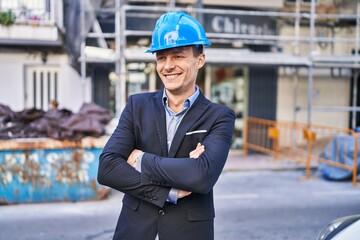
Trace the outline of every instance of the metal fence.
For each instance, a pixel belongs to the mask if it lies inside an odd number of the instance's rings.
[[[243,150],[245,155],[249,149],[267,154],[273,155],[276,160],[281,160],[294,161],[306,167],[306,178],[311,178],[311,165],[318,164],[322,164],[331,166],[351,172],[352,182],[355,187],[357,180],[357,169],[359,142],[359,137],[357,133],[350,129],[318,125],[309,125],[302,123],[286,121],[274,121],[256,118],[248,118],[245,125]]]

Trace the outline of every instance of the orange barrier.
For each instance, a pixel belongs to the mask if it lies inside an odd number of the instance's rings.
[[[283,160],[294,161],[305,165],[306,169],[306,177],[310,178],[311,163],[320,163],[348,170],[352,172],[352,182],[355,187],[357,180],[357,164],[358,136],[353,130],[349,129],[318,125],[309,125],[302,123],[286,121],[274,121],[256,118],[247,118],[244,129],[243,144],[243,151],[245,155],[249,149],[267,154],[273,155],[275,160]],[[340,159],[340,151],[338,141],[342,137],[343,144],[342,148],[344,155],[352,154],[353,162],[351,163],[345,158]],[[325,158],[321,154],[327,145],[330,155]],[[343,138],[350,135],[353,138]],[[350,153],[351,149],[353,149],[353,153]]]

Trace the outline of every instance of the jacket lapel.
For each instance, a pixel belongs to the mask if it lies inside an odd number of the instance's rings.
[[[175,157],[180,145],[184,138],[186,133],[195,122],[203,115],[204,111],[208,108],[209,104],[209,99],[208,101],[200,91],[200,93],[198,97],[192,106],[186,114],[182,120],[177,130],[171,145],[169,153],[169,157]]]
[[[160,141],[162,156],[168,156],[167,145],[166,121],[165,111],[162,102],[162,91],[158,91],[151,100],[152,102],[153,108],[155,112],[155,123]],[[148,126],[151,127],[155,127],[153,126]]]

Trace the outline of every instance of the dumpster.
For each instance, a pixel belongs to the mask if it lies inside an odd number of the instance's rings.
[[[104,137],[99,138],[87,137],[78,141],[56,140],[48,138],[20,139],[0,140],[0,204],[28,203],[41,202],[70,201],[99,200],[106,197],[109,191],[107,187],[99,185],[97,181],[98,158],[107,139]]]

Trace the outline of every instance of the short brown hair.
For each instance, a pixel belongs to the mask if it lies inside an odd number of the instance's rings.
[[[195,57],[197,57],[203,53],[203,45],[193,45],[192,48],[193,53]]]

